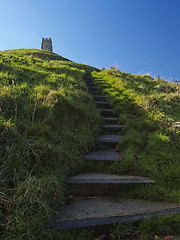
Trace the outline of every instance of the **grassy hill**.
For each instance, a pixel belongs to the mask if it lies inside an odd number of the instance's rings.
[[[0,163],[1,179],[0,183],[1,225],[1,239],[51,239],[52,235],[47,229],[50,219],[54,213],[66,199],[66,192],[65,179],[67,175],[81,171],[86,166],[82,158],[82,154],[92,147],[99,128],[100,117],[85,84],[83,80],[83,76],[86,70],[90,72],[97,69],[85,65],[72,62],[55,54],[46,51],[32,50],[13,50],[0,52]]]
[[[136,75],[129,73],[124,73],[117,69],[112,67],[111,69],[103,70],[99,72],[93,72],[94,81],[103,94],[106,95],[121,123],[125,125],[124,131],[120,133],[125,136],[121,143],[117,145],[116,150],[124,155],[124,160],[120,163],[114,163],[110,166],[101,166],[101,171],[117,174],[135,174],[141,176],[145,176],[155,180],[156,184],[154,186],[135,189],[130,192],[124,191],[121,195],[121,197],[133,198],[157,201],[180,202],[180,129],[175,127],[175,122],[180,122],[180,85],[177,83],[171,83],[158,78],[156,79],[146,75]],[[112,228],[110,236],[116,240],[120,235],[124,240],[135,232],[141,232],[140,239],[155,239],[154,235],[180,234],[180,214],[174,216],[169,216],[151,220],[147,219],[138,224],[120,224],[116,227]]]
[[[156,185],[152,189],[148,189],[149,193],[147,193],[147,189],[132,193],[141,198],[155,200],[163,200],[180,202],[180,131],[174,127],[174,123],[180,121],[180,84],[167,82],[162,79],[154,79],[146,75],[143,76],[130,74],[121,72],[117,69],[112,68],[108,70],[93,73],[96,83],[105,95],[107,95],[110,102],[114,107],[114,111],[119,118],[122,124],[125,124],[124,133],[125,137],[121,143],[117,146],[117,150],[123,153],[124,159],[121,163],[117,163],[111,166],[109,171],[115,173],[134,173],[152,178],[156,181]]]
[[[179,130],[175,131],[173,123],[180,120],[180,85],[149,77],[123,73],[116,69],[102,71],[86,65],[75,63],[56,54],[50,52],[30,49],[14,50],[0,52],[0,187],[1,221],[0,230],[2,239],[55,239],[88,240],[92,239],[90,231],[72,232],[68,231],[58,235],[48,230],[49,222],[55,211],[60,209],[67,198],[68,192],[64,181],[68,175],[82,172],[88,169],[100,172],[136,174],[149,177],[156,181],[156,186],[138,189],[128,193],[124,192],[124,197],[130,197],[153,200],[180,202],[180,180],[179,176],[180,168],[180,139]],[[126,124],[123,132],[125,137],[116,150],[123,153],[124,159],[121,163],[115,163],[110,166],[103,164],[96,165],[96,169],[91,165],[83,160],[82,155],[94,147],[94,140],[100,130],[101,118],[83,80],[84,72],[91,72],[98,87],[106,94],[122,124]],[[152,233],[169,229],[177,233],[177,227],[180,217],[173,218],[161,218],[164,220],[142,222],[140,228]],[[121,231],[127,232],[134,227],[125,225],[121,228],[113,228],[111,235],[115,240]]]

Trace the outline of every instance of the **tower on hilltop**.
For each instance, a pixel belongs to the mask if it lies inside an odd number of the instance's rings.
[[[52,52],[53,51],[52,48],[52,42],[51,38],[47,39],[49,38],[44,39],[46,38],[42,38],[42,42],[41,49],[43,50],[47,50]]]

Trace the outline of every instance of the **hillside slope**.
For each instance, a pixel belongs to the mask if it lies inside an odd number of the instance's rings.
[[[1,239],[52,239],[52,234],[48,230],[49,220],[54,212],[66,199],[66,192],[65,179],[67,175],[81,171],[85,164],[81,157],[82,153],[91,148],[94,142],[94,138],[98,131],[100,118],[92,99],[82,78],[86,70],[90,72],[97,69],[85,65],[74,63],[55,54],[46,51],[34,50],[12,50],[8,51],[0,52],[0,159],[1,179],[0,183],[1,225]]]
[[[158,200],[166,200],[180,202],[180,141],[179,128],[175,129],[174,123],[180,121],[180,85],[168,82],[161,79],[154,79],[148,76],[144,76],[122,73],[117,69],[112,68],[108,70],[93,73],[96,83],[106,96],[107,95],[110,103],[114,106],[114,111],[119,118],[122,124],[126,126],[124,131],[125,137],[122,142],[118,145],[117,150],[123,153],[124,157],[124,161],[120,164],[116,164],[109,169],[110,172],[117,173],[134,173],[149,177],[156,181],[156,186],[149,190],[149,195],[147,191],[134,193],[136,196],[140,196],[145,199]]]
[[[66,177],[73,174],[91,171],[119,174],[135,174],[152,178],[157,183],[152,187],[137,189],[130,192],[123,191],[123,197],[128,197],[175,202],[180,202],[180,180],[179,176],[180,168],[180,140],[179,129],[174,129],[174,122],[180,121],[180,85],[169,83],[160,79],[153,79],[148,76],[142,76],[124,73],[114,68],[102,71],[86,65],[75,63],[56,54],[50,52],[30,49],[23,50],[0,51],[0,187],[1,221],[0,230],[2,239],[58,239],[91,240],[92,236],[90,230],[84,231],[55,233],[48,230],[50,221],[55,211],[59,210],[66,201],[69,194],[65,182]],[[95,84],[106,95],[121,123],[125,126],[121,133],[125,136],[122,142],[117,145],[116,151],[122,153],[124,157],[123,162],[107,165],[100,163],[95,166],[83,160],[83,154],[96,147],[94,141],[100,130],[101,118],[92,98],[83,79],[85,72],[92,72]],[[131,228],[136,231],[140,229],[151,234],[168,231],[177,233],[180,216],[151,221],[146,221],[137,226],[121,225],[110,230],[112,238],[116,239]]]

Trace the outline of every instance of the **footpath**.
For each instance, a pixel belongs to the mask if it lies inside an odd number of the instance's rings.
[[[145,177],[133,175],[120,175],[104,174],[92,172],[69,177],[67,181],[70,191],[74,195],[73,200],[70,204],[66,204],[56,217],[51,227],[52,230],[60,230],[80,228],[101,226],[105,227],[115,223],[136,221],[140,221],[147,218],[161,217],[161,216],[180,213],[180,205],[175,203],[145,201],[140,199],[130,199],[120,198],[121,191],[131,191],[133,188],[146,185],[156,184],[154,180]],[[123,137],[119,134],[124,126],[119,123],[119,119],[114,116],[113,111],[108,101],[106,96],[102,96],[98,89],[94,84],[91,74],[87,73],[84,78],[88,88],[94,99],[96,105],[103,118],[102,131],[104,133],[96,138],[99,149],[88,153],[83,157],[88,161],[93,161],[95,165],[97,162],[102,161],[108,164],[123,161],[121,154],[115,151],[115,145],[122,141]],[[102,146],[106,145],[106,151]]]

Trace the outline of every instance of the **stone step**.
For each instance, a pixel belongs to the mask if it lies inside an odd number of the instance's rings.
[[[89,86],[88,89],[91,90],[98,90],[98,87],[94,86]]]
[[[145,219],[180,213],[180,204],[173,203],[159,202],[152,202],[140,200],[130,199],[123,199],[114,197],[74,197],[74,202],[73,200],[70,204],[66,204],[60,212],[56,215],[52,224],[50,227],[51,230],[60,230],[81,228],[90,227],[111,225],[116,223],[125,222],[140,221]]]
[[[88,160],[100,161],[111,162],[117,162],[122,161],[123,158],[120,153],[112,151],[103,151],[99,150],[101,151],[93,151],[85,155],[84,156],[85,159]]]
[[[110,103],[108,102],[97,101],[96,104],[97,107],[101,109],[107,108],[106,109],[110,107]]]
[[[105,131],[114,133],[121,130],[123,127],[124,129],[124,125],[102,125],[102,127]]]
[[[85,80],[83,81],[87,84],[85,85],[93,84],[94,86],[94,83],[92,79],[88,79],[90,80]]]
[[[88,88],[91,87],[95,87],[94,83],[91,81],[87,82],[86,83],[86,84]]]
[[[171,236],[172,235],[167,236],[169,235],[164,236],[160,235],[160,237],[159,235],[157,239],[159,240],[163,240],[168,239],[166,240],[171,239],[176,240],[180,240],[180,235],[176,235],[175,237],[175,235]]]
[[[91,75],[89,76],[84,76],[83,78],[84,80],[88,80],[91,79],[92,81],[92,76]]]
[[[93,95],[96,95],[101,94],[100,90],[97,90],[99,89],[95,87],[92,87],[88,88],[89,92]]]
[[[120,143],[124,137],[125,136],[117,135],[101,135],[97,137],[96,140],[97,141],[103,143]]]
[[[117,118],[110,117],[112,118],[108,117],[109,118],[106,117],[102,119],[104,120],[104,122],[108,124],[111,124],[116,123],[120,120]]]
[[[69,177],[66,182],[68,184],[70,191],[73,195],[86,196],[115,196],[119,194],[122,190],[127,189],[133,189],[137,186],[148,184],[152,184],[156,182],[148,178],[136,176],[126,175],[121,176],[117,175],[108,174],[88,173],[84,173],[86,174],[82,174],[74,176]]]
[[[89,81],[93,82],[93,78],[91,77],[85,77],[87,78],[83,78],[85,82],[91,82]]]
[[[113,115],[113,110],[111,109],[98,109],[101,114],[106,117],[112,117]]]
[[[93,95],[94,100],[97,101],[106,101],[107,100],[107,96],[97,95]]]

